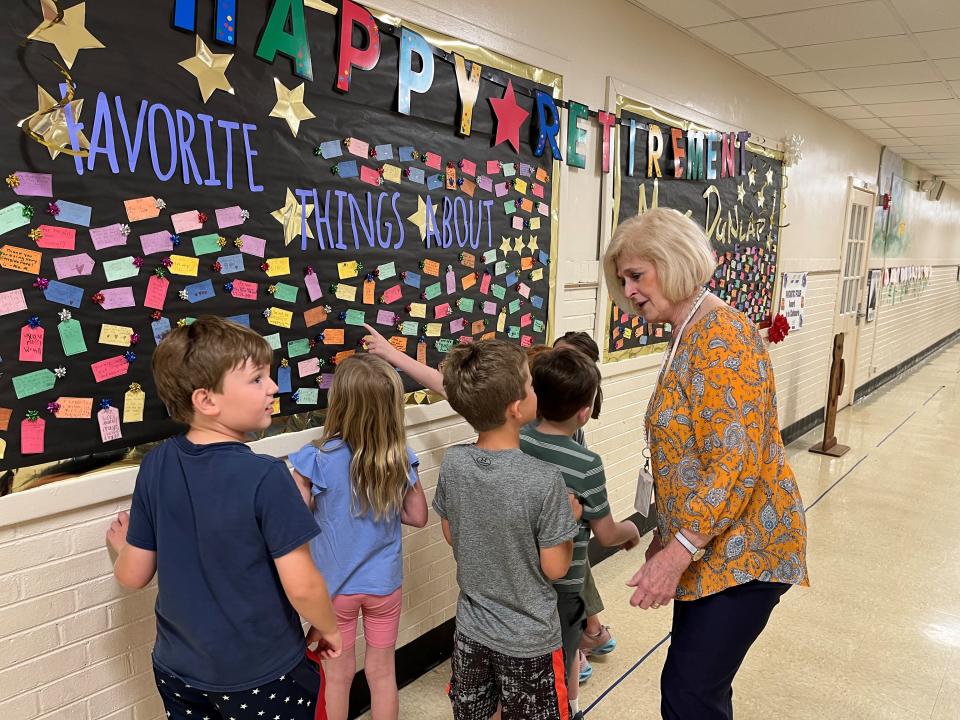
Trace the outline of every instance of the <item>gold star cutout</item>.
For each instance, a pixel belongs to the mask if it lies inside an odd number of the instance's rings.
[[[304,82],[292,90],[285,87],[278,79],[274,77],[277,102],[270,113],[270,117],[277,117],[286,120],[294,137],[298,134],[300,122],[311,119],[316,116],[307,108],[303,101],[304,91]]]
[[[233,54],[213,54],[210,49],[197,35],[196,42],[195,56],[182,61],[178,64],[196,77],[204,103],[206,103],[214,92],[218,89],[234,95],[234,90],[225,76],[226,69],[233,58]]]
[[[427,224],[428,220],[426,212],[426,205],[421,196],[418,196],[418,208],[416,212],[407,218],[412,223],[420,230],[421,242],[425,240],[427,233]],[[436,226],[436,216],[438,205],[432,205],[433,221],[434,228]]]
[[[755,184],[756,178],[756,169],[753,166],[748,173],[749,183],[751,187]]]
[[[756,193],[756,197],[759,208],[763,208],[765,203],[764,188],[766,187],[765,185]]]
[[[738,203],[742,203],[745,197],[746,192],[742,182],[740,182],[737,187]]]
[[[289,245],[292,239],[301,233],[304,216],[309,217],[315,208],[313,204],[300,205],[291,191],[287,187],[285,205],[271,214],[283,227],[285,245]],[[313,235],[308,223],[306,227],[307,237],[312,239]]]
[[[537,236],[530,236],[529,241],[526,247],[532,252],[530,253],[535,253],[539,250],[538,245]]]
[[[48,112],[59,103],[45,90],[38,85],[38,111],[19,122],[18,127],[26,123],[28,129],[42,137],[50,154],[51,159],[55,159],[62,151],[73,149],[70,140],[66,116],[67,111],[71,113],[74,120],[78,122],[83,103],[83,99],[76,99],[68,103],[64,107]],[[77,130],[77,141],[80,150],[89,150],[89,142],[82,132]]]
[[[29,35],[28,39],[54,44],[69,70],[71,68],[80,49],[100,49],[106,47],[85,28],[85,1],[63,11],[63,17],[57,22],[58,9],[55,0],[41,0],[41,10],[45,21]]]
[[[772,168],[768,168],[768,169],[765,175],[767,185],[772,185],[773,183],[773,172]]]
[[[500,250],[505,256],[512,250],[511,241],[509,237],[501,236],[501,243]]]
[[[521,235],[514,238],[512,250],[517,253],[521,254],[524,247],[524,243]]]

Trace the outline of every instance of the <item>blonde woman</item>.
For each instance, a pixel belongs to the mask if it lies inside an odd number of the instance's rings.
[[[786,460],[777,417],[775,385],[770,359],[757,328],[743,315],[704,289],[715,268],[715,258],[706,236],[696,223],[675,210],[660,208],[620,223],[603,260],[607,286],[617,306],[652,323],[671,323],[673,335],[646,412],[645,425],[659,521],[644,564],[628,583],[635,588],[630,604],[655,610],[674,600],[671,643],[661,677],[661,714],[667,720],[716,720],[733,718],[732,681],[744,658],[782,596],[792,585],[807,585],[805,516],[794,474]]]
[[[418,459],[405,443],[403,388],[395,370],[383,360],[368,354],[348,357],[337,368],[329,393],[326,421],[321,439],[290,456],[295,476],[322,532],[311,543],[311,556],[327,582],[343,640],[343,654],[327,663],[326,709],[330,720],[347,720],[350,686],[356,670],[355,647],[358,616],[362,612],[366,644],[365,673],[371,693],[371,707],[373,720],[397,720],[398,702],[394,657],[400,617],[402,573],[401,523],[423,528],[427,521],[426,499],[417,474]]]

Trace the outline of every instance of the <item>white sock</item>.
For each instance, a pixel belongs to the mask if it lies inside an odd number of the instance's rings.
[[[569,700],[571,707],[571,714],[576,715],[579,711],[579,698],[571,698]]]

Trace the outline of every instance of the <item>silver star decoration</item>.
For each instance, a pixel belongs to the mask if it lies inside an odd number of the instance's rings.
[[[160,198],[156,198],[156,207],[161,210],[165,209],[166,208],[166,204],[164,200]]]
[[[127,224],[122,224],[120,228],[121,233],[125,236],[129,236],[131,232],[131,227]]]
[[[182,300],[188,300],[189,295],[187,291],[182,289],[179,293],[179,298]]]
[[[67,372],[66,368],[62,366],[55,368],[54,373],[57,378],[61,379],[66,376]]]
[[[59,316],[61,322],[69,322],[72,318],[72,313],[68,310],[64,309],[60,311]]]

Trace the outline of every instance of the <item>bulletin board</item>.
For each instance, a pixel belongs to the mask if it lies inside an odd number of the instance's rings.
[[[435,367],[453,345],[496,336],[525,346],[545,342],[550,333],[557,228],[557,166],[549,147],[538,157],[529,143],[538,96],[561,96],[561,77],[353,4],[290,0],[257,3],[157,0],[131,5],[120,0],[15,0],[5,15],[0,136],[4,196],[0,205],[0,470],[141,445],[178,432],[152,386],[151,353],[169,330],[208,313],[254,328],[274,347],[273,376],[280,386],[274,432],[305,427],[312,412],[323,409],[337,361],[354,352],[368,322],[410,355]],[[424,401],[426,393],[405,376],[410,402]]]
[[[614,166],[613,230],[624,219],[658,206],[674,208],[689,215],[705,230],[718,256],[718,265],[707,289],[746,314],[757,326],[768,326],[773,312],[785,179],[782,154],[749,140],[750,133],[722,133],[617,94],[617,161]],[[661,351],[672,337],[669,324],[650,324],[624,312],[611,301],[606,306],[604,361],[617,361]],[[711,166],[716,177],[699,179],[704,173],[690,172],[688,139],[691,132],[703,134],[702,163]],[[673,130],[679,130],[684,156],[676,158],[684,168],[684,178],[675,178]],[[658,163],[650,166],[650,127],[659,128]],[[713,132],[716,139],[707,147],[706,140]],[[724,168],[724,149],[730,157]],[[725,139],[731,144],[726,148],[721,147]],[[706,158],[709,149],[716,155]]]

